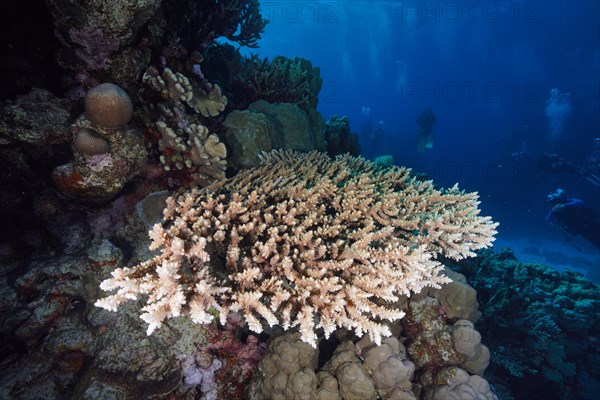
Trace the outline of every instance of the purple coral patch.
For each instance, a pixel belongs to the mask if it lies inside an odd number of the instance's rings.
[[[69,32],[69,38],[75,43],[82,47],[75,50],[76,55],[86,64],[87,68],[94,70],[102,70],[108,68],[108,59],[111,54],[119,48],[119,42],[117,38],[106,34],[99,28],[94,26],[87,26],[81,29],[72,28]]]

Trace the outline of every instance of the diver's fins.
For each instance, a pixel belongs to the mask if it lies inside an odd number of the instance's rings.
[[[427,141],[425,145],[425,148],[430,149],[434,148],[433,147],[434,140],[433,139],[434,134],[432,134],[427,137]]]

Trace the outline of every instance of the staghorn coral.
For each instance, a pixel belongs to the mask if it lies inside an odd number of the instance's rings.
[[[119,305],[142,294],[148,296],[141,318],[148,323],[148,335],[160,327],[165,319],[185,314],[198,324],[213,321],[213,309],[219,311],[222,324],[230,311],[240,311],[253,332],[263,332],[262,318],[270,326],[279,325],[286,329],[298,327],[303,341],[316,346],[317,330],[322,328],[326,338],[338,327],[348,328],[360,336],[366,332],[377,345],[392,332],[380,320],[398,320],[405,313],[388,304],[428,286],[437,286],[449,280],[439,274],[443,266],[433,258],[438,252],[456,260],[473,255],[474,250],[491,245],[496,225],[487,217],[479,216],[477,194],[460,192],[457,187],[438,191],[430,181],[417,181],[405,167],[376,172],[371,162],[344,155],[333,160],[318,152],[304,154],[288,151],[265,154],[262,166],[242,172],[230,179],[218,181],[203,189],[194,188],[168,200],[164,223],[151,229],[152,249],[162,248],[161,255],[131,268],[118,268],[101,285],[102,290],[118,292],[96,302],[97,306],[115,311]]]

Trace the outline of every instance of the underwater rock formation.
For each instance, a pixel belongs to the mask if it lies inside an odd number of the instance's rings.
[[[95,1],[82,4],[70,1],[45,1],[53,17],[55,32],[62,45],[57,54],[60,65],[71,72],[69,97],[82,98],[86,91],[104,81],[111,81],[135,92],[134,83],[150,60],[151,47],[142,43],[151,41],[152,32],[147,30],[147,25],[155,15],[161,5],[160,0],[148,0],[133,2],[117,0],[113,2]]]
[[[74,157],[74,161],[56,168],[53,173],[53,179],[62,192],[71,197],[97,202],[112,199],[144,164],[147,156],[140,130],[127,124],[131,120],[133,113],[132,103],[127,94],[120,88],[113,84],[105,83],[89,91],[85,100],[86,111],[70,127]]]
[[[261,163],[259,157],[262,152],[269,152],[273,149],[307,151],[325,148],[325,142],[322,133],[313,128],[305,111],[296,105],[287,103],[272,104],[259,100],[249,106],[247,110],[230,112],[222,125],[227,129],[225,133],[225,139],[231,150],[230,160],[233,167],[240,169],[255,167]]]
[[[68,141],[68,130],[73,117],[73,105],[71,101],[56,96],[47,90],[35,88],[29,92],[14,99],[4,102],[0,107],[0,135],[14,140],[37,145],[46,145]]]
[[[482,251],[479,257],[461,262],[455,268],[462,272],[477,291],[478,299],[485,305],[482,316],[478,323],[479,330],[484,336],[492,354],[491,366],[493,373],[489,379],[496,387],[528,398],[537,399],[556,400],[568,398],[594,399],[600,386],[600,375],[598,365],[600,354],[596,341],[600,333],[600,325],[598,318],[600,311],[600,289],[598,285],[573,272],[559,272],[552,268],[537,264],[519,262],[509,248],[501,252]]]
[[[348,153],[351,155],[356,156],[360,155],[360,146],[358,142],[358,134],[350,132],[350,126],[348,117],[339,117],[334,115],[326,122],[324,134],[327,145],[327,154],[332,157],[333,157],[339,154]]]

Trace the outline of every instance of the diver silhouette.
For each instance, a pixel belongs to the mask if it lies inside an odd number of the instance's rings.
[[[417,146],[418,152],[422,152],[426,149],[431,149],[433,146],[433,136],[434,138],[433,126],[437,121],[435,116],[430,106],[420,114],[416,120],[416,122],[419,127],[419,135],[417,141]]]
[[[548,201],[553,207],[546,217],[546,221],[552,224],[556,223],[565,234],[567,234],[567,239],[571,241],[571,236],[575,236],[580,235],[592,244],[600,249],[600,219],[597,213],[594,209],[584,206],[583,200],[576,198],[568,197],[565,191],[560,188],[547,196]]]
[[[557,153],[551,152],[544,152],[537,161],[537,167],[543,171],[554,174],[560,174],[564,173],[569,174],[580,174],[583,178],[596,187],[600,187],[600,177],[593,173],[587,168],[575,165]]]
[[[380,121],[374,126],[372,125],[370,119],[363,126],[361,134],[366,139],[367,143],[366,150],[367,154],[367,158],[374,157],[382,138],[385,137],[384,122]]]

